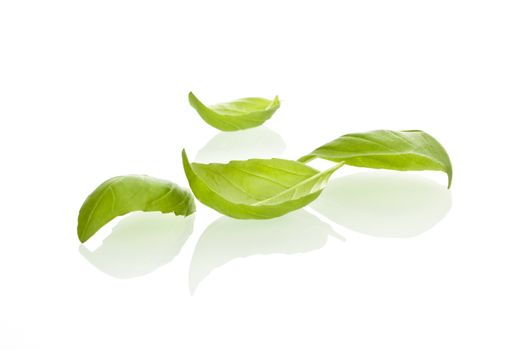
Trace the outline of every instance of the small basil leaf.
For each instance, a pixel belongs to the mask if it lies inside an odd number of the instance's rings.
[[[77,231],[79,240],[83,243],[91,237],[102,227],[116,217],[135,211],[155,211],[166,213],[172,212],[178,215],[188,216],[195,211],[195,204],[192,194],[187,190],[182,188],[171,182],[147,176],[132,175],[111,178],[100,185],[87,197],[79,212]]]
[[[267,219],[281,216],[291,211],[304,207],[319,196],[333,172],[341,167],[344,163],[339,164],[332,168],[322,172],[296,161],[280,159],[252,159],[244,161],[232,161],[226,164],[213,163],[209,164],[190,163],[184,149],[182,153],[184,169],[192,190],[199,201],[225,215],[240,219]]]
[[[233,131],[246,129],[256,127],[262,124],[271,117],[280,106],[278,95],[272,100],[261,98],[244,98],[229,102],[208,106],[204,105],[191,91],[189,94],[189,102],[206,123],[222,131]]]
[[[438,141],[428,134],[419,130],[398,131],[382,130],[377,130],[363,133],[346,134],[318,148],[298,161],[307,162],[315,158],[320,158],[336,162],[344,161],[348,165],[371,168],[398,170],[403,171],[428,170],[444,171],[448,176],[448,188],[452,181],[452,164],[446,151]]]

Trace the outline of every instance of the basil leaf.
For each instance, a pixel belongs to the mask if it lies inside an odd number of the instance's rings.
[[[419,130],[396,131],[384,130],[378,130],[365,133],[346,134],[318,148],[298,161],[307,162],[315,158],[321,158],[336,162],[344,161],[346,164],[361,167],[406,171],[423,170],[435,170],[445,172],[448,176],[448,187],[450,188],[452,177],[452,164],[446,151],[438,141],[428,134]]]
[[[77,232],[79,240],[83,243],[91,237],[102,227],[116,217],[135,211],[158,211],[164,213],[172,212],[178,215],[188,216],[195,211],[195,205],[193,197],[189,191],[181,188],[172,182],[151,177],[136,175],[114,177],[106,181],[99,186],[87,197],[80,210],[78,220]]]
[[[256,127],[262,124],[271,117],[280,106],[278,95],[272,100],[261,98],[244,98],[229,102],[208,106],[204,105],[191,91],[189,94],[189,102],[206,123],[222,131],[233,131],[246,129]]]
[[[322,172],[296,161],[280,159],[252,159],[244,161],[232,161],[226,164],[213,163],[209,164],[189,163],[185,150],[182,153],[184,169],[192,191],[199,201],[225,215],[240,219],[267,219],[281,216],[291,211],[304,207],[319,196],[333,172],[341,167],[344,163],[339,164],[332,168]]]

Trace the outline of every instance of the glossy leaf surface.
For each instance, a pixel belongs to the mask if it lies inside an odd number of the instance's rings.
[[[205,122],[218,129],[224,131],[233,131],[246,129],[256,127],[262,124],[271,117],[280,106],[280,102],[277,96],[272,100],[261,98],[244,98],[225,103],[207,106],[200,101],[191,91],[189,94],[189,103],[198,113]]]
[[[185,172],[192,190],[199,201],[225,215],[240,219],[267,219],[277,217],[305,206],[318,197],[332,173],[345,163],[339,164],[332,168],[322,172],[296,161],[280,159],[252,159],[244,161],[232,161],[226,164],[214,163],[209,164],[193,163],[189,162],[184,150],[182,155]]]
[[[137,175],[115,177],[106,181],[96,188],[86,199],[79,212],[77,232],[80,241],[85,242],[91,237],[102,227],[116,217],[135,211],[174,213],[178,215],[188,216],[195,211],[194,198],[190,192],[171,182],[147,176]]]
[[[315,158],[321,158],[336,162],[344,161],[346,164],[359,167],[386,169],[405,171],[429,170],[444,171],[448,177],[448,187],[450,187],[452,179],[452,164],[444,147],[435,139],[425,132],[417,130],[403,131],[376,130],[364,133],[346,134],[318,148],[298,161],[307,162]]]

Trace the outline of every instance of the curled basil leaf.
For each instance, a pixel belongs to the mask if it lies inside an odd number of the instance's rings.
[[[80,210],[78,218],[77,234],[80,241],[85,242],[91,237],[102,227],[116,217],[135,211],[143,211],[147,212],[156,211],[164,213],[172,212],[178,215],[188,216],[196,210],[193,195],[187,190],[182,188],[171,182],[143,175],[129,175],[111,178],[100,185],[87,197]]]
[[[280,106],[278,95],[272,100],[261,98],[244,98],[225,103],[208,106],[204,105],[191,91],[189,94],[189,102],[205,122],[218,129],[224,131],[233,131],[246,129],[256,127],[262,124],[271,117]]]
[[[433,170],[446,172],[448,179],[449,189],[452,181],[452,165],[446,150],[438,141],[428,134],[419,130],[398,131],[382,130],[369,131],[371,132],[347,134],[340,137],[316,149],[298,160],[302,162],[307,162],[315,158],[320,158],[336,162],[344,161],[346,164],[359,167],[398,170],[402,171]]]
[[[209,164],[189,163],[185,150],[182,153],[184,169],[192,191],[199,201],[225,215],[240,219],[267,219],[281,216],[291,211],[304,207],[319,196],[333,172],[344,164],[343,162],[325,171],[321,172],[300,162],[281,159],[252,159],[244,161],[232,161],[226,164],[214,163]]]

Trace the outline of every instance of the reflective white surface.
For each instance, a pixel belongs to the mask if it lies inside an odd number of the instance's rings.
[[[269,220],[237,220],[223,216],[211,223],[201,235],[194,251],[190,267],[189,278],[190,291],[194,293],[198,285],[212,270],[221,266],[234,259],[262,254],[291,254],[304,253],[322,248],[325,244],[329,236],[339,237],[328,224],[302,209],[281,217]]]
[[[285,142],[279,134],[264,126],[235,132],[220,132],[213,137],[205,146],[198,151],[195,158],[195,162],[208,163],[216,162],[221,163],[226,163],[231,160],[243,160],[251,158],[268,158],[275,157],[282,154],[285,149]]]
[[[244,1],[136,2],[113,0],[80,2],[52,1],[0,1],[0,213],[0,349],[427,349],[521,349],[525,348],[524,221],[523,115],[525,90],[524,3],[517,1],[438,1],[320,2]],[[252,157],[280,157],[295,159],[343,133],[380,129],[423,129],[437,138],[449,151],[454,167],[454,182],[448,192],[444,175],[429,172],[403,174],[346,167],[337,172],[323,196],[304,210],[266,222],[227,219],[199,203],[195,215],[187,219],[157,214],[135,214],[112,221],[83,246],[77,241],[76,228],[78,211],[88,193],[108,177],[139,173],[169,179],[187,187],[179,153],[185,147],[191,160],[207,162]],[[187,92],[194,91],[206,101],[217,102],[248,96],[281,97],[282,106],[264,127],[225,135],[205,124],[187,102]],[[311,164],[324,169],[330,163],[319,161]]]
[[[84,244],[79,247],[80,254],[101,271],[118,278],[130,278],[145,275],[170,262],[179,252],[193,230],[194,215],[185,217],[155,212],[147,213],[138,212],[129,214],[114,227],[111,233],[96,250],[90,251]]]
[[[315,210],[332,221],[354,231],[381,237],[410,237],[423,233],[445,217],[451,206],[451,192],[441,184],[421,176],[403,173],[385,172],[365,172],[342,177],[331,181],[318,200],[311,205]]]

